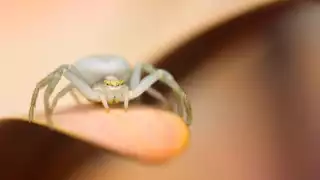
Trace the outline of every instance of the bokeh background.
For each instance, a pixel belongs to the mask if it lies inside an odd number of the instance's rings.
[[[120,54],[133,63],[137,61],[153,61],[171,48],[209,27],[261,6],[274,2],[276,0],[252,0],[238,1],[230,0],[222,1],[200,0],[186,0],[163,1],[155,0],[151,1],[143,0],[92,0],[88,1],[60,0],[55,1],[51,0],[40,1],[34,0],[1,0],[0,5],[0,50],[1,73],[0,80],[4,86],[0,97],[6,106],[0,110],[0,115],[8,115],[26,113],[32,91],[36,82],[63,63],[71,63],[80,58],[93,54]],[[42,107],[41,101],[38,107]]]

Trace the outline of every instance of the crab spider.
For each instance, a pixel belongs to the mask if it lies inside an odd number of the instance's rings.
[[[40,90],[46,87],[44,94],[44,99],[45,115],[48,123],[52,125],[51,115],[59,100],[61,98],[68,93],[73,93],[73,90],[77,89],[87,100],[94,102],[101,102],[106,110],[109,111],[109,104],[123,102],[125,110],[128,108],[129,101],[141,96],[145,91],[154,97],[166,103],[166,98],[160,93],[151,87],[155,82],[160,81],[170,87],[179,98],[180,102],[180,114],[184,119],[187,125],[190,125],[192,120],[191,107],[185,93],[169,72],[161,69],[155,69],[151,64],[139,63],[132,69],[126,60],[118,56],[106,55],[108,56],[93,56],[78,60],[72,65],[62,65],[38,82],[32,96],[29,114],[29,120],[31,123],[34,118],[34,112],[38,95]],[[69,81],[69,84],[60,91],[57,94],[53,99],[51,105],[50,104],[49,100],[58,83],[63,76]],[[144,72],[149,74],[141,80],[141,74]]]

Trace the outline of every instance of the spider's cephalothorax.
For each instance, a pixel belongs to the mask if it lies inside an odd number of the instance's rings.
[[[107,102],[107,104],[116,104],[120,102],[124,102],[126,97],[130,96],[129,95],[129,89],[127,85],[125,84],[124,80],[120,80],[117,78],[113,76],[108,76],[107,78],[106,76],[103,82],[104,83],[104,87],[100,87],[103,93],[104,95],[105,93],[105,98]],[[126,108],[127,108],[126,104],[125,107]],[[106,107],[106,102],[105,105]]]
[[[128,107],[129,101],[135,99],[145,92],[149,93],[152,96],[166,103],[166,99],[156,90],[151,87],[155,82],[160,81],[165,84],[168,85],[179,98],[180,114],[189,126],[191,124],[192,116],[190,104],[184,92],[169,72],[161,69],[156,69],[150,64],[139,63],[132,69],[126,60],[118,56],[106,55],[108,56],[94,56],[81,59],[76,62],[72,65],[62,65],[39,82],[33,93],[29,113],[29,121],[32,121],[34,117],[34,111],[38,94],[41,89],[46,87],[44,94],[44,98],[45,114],[51,126],[52,123],[51,118],[53,111],[56,106],[59,99],[68,93],[72,93],[74,98],[73,90],[76,89],[88,100],[94,102],[101,102],[106,109],[109,110],[109,104],[123,102],[126,110]],[[53,99],[51,105],[49,102],[50,97],[58,83],[63,76],[71,82],[59,92]],[[147,77],[141,78],[141,73],[147,73]]]

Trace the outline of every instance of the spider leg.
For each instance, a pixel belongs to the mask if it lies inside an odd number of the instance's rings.
[[[72,88],[69,93],[70,93],[71,97],[75,100],[77,104],[81,104],[81,102],[79,98],[76,93],[75,89],[73,88]]]
[[[129,88],[127,87],[126,86],[125,93],[123,93],[124,95],[124,108],[126,112],[128,110],[129,102]]]
[[[91,100],[97,101],[101,101],[98,93],[94,91],[81,75],[73,65],[61,65],[61,66],[47,76],[38,83],[33,93],[29,112],[29,119],[30,123],[33,120],[34,116],[34,110],[36,105],[36,101],[40,90],[46,86],[48,86],[47,92],[45,92],[45,99],[46,117],[49,117],[49,122],[50,118],[49,116],[51,112],[49,104],[49,97],[54,89],[56,85],[61,78],[63,76],[71,82],[74,86],[76,88],[87,98]],[[54,108],[57,103],[58,102],[54,102]],[[57,99],[54,101],[58,101],[58,97]],[[51,121],[48,123],[52,123]],[[50,83],[53,82],[52,84]]]
[[[102,92],[99,96],[102,103],[106,111],[109,112],[109,106],[107,101],[105,95],[104,96]]]
[[[141,80],[142,68],[143,64],[141,63],[137,63],[137,65],[135,65],[130,81],[130,89],[135,89],[139,84]],[[159,100],[166,105],[168,105],[169,104],[167,100],[160,92],[155,89],[151,87],[150,88],[146,90],[149,95]]]
[[[40,90],[46,86],[57,76],[59,76],[59,75],[63,69],[65,69],[67,65],[62,65],[59,67],[44,78],[39,82],[37,83],[36,87],[33,92],[33,94],[31,100],[29,112],[29,122],[32,122],[34,118],[34,112],[36,105],[36,103]]]
[[[189,100],[187,98],[185,93],[170,73],[164,70],[160,69],[155,69],[152,65],[146,64],[142,64],[142,69],[148,73],[150,73],[149,75],[142,79],[140,83],[136,88],[132,89],[130,99],[133,99],[139,96],[145,91],[151,87],[155,82],[160,81],[165,84],[169,86],[174,92],[174,93],[180,100],[182,104],[183,110],[183,112],[181,116],[185,119],[186,123],[186,124],[190,125],[192,120],[192,116],[191,107]]]
[[[53,124],[51,116],[52,114],[52,110],[50,106],[50,98],[57,85],[61,79],[61,78],[63,74],[64,69],[61,69],[61,70],[57,72],[55,76],[48,84],[46,90],[45,88],[44,97],[44,108],[45,116],[50,125],[52,125]]]
[[[48,76],[39,82],[37,83],[36,87],[33,92],[33,94],[31,100],[29,112],[29,122],[33,122],[32,121],[34,118],[34,111],[36,107],[36,103],[40,90],[46,86],[51,79],[52,78],[49,74]]]
[[[169,103],[167,99],[158,91],[155,89],[151,87],[147,90],[147,92],[148,94],[153,97],[157,99],[166,105],[170,104]]]
[[[64,72],[63,76],[70,81],[70,83],[60,91],[57,94],[54,98],[51,105],[50,109],[50,113],[52,113],[56,106],[59,100],[69,92],[72,96],[76,101],[76,102],[80,104],[80,101],[74,91],[75,88],[85,97],[91,100],[96,101],[102,101],[101,96],[102,93],[98,93],[91,88],[88,83],[84,80],[82,76],[79,77],[79,74],[75,68],[71,66],[68,70]]]
[[[53,113],[54,110],[57,105],[58,101],[64,96],[68,93],[70,93],[70,94],[75,100],[77,104],[81,104],[80,100],[79,99],[74,91],[74,87],[75,88],[72,83],[69,83],[68,85],[58,92],[54,98],[53,98],[50,109],[50,113]]]
[[[79,79],[83,81],[84,81],[83,77],[82,76],[73,65],[63,65],[59,71],[57,71],[54,77],[48,84],[46,89],[44,93],[44,102],[45,112],[45,116],[49,124],[49,125],[53,125],[52,116],[53,109],[56,105],[58,100],[57,98],[56,101],[53,107],[50,107],[50,98],[53,92],[60,80],[61,80],[62,76],[66,76],[65,73],[67,74],[70,73]],[[65,90],[64,88],[62,91],[63,92],[62,95],[60,92],[60,96],[57,97],[60,98],[61,98]],[[70,87],[68,86],[67,86],[68,88]]]
[[[50,109],[50,114],[51,112],[50,116],[52,114],[54,110],[57,105],[58,101],[69,92],[71,92],[74,87],[71,83],[69,84],[60,91],[57,94],[53,99],[52,102]]]
[[[70,65],[69,69],[68,70],[64,72],[63,76],[68,80],[69,80],[74,87],[75,88],[85,97],[90,100],[95,101],[101,101],[100,96],[101,92],[98,92],[93,89],[90,85],[78,71],[73,65]]]

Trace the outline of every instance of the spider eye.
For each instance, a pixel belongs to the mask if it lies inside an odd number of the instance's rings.
[[[106,80],[104,80],[104,82],[106,85],[110,85],[110,81]]]

